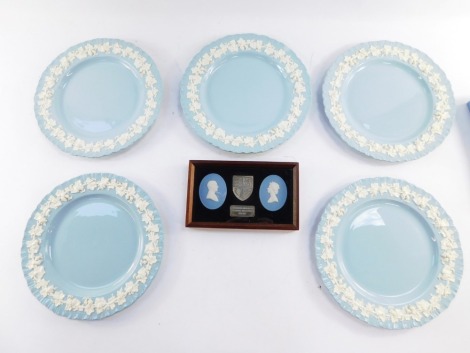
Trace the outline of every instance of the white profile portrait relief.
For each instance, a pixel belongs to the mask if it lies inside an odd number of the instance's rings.
[[[219,201],[218,197],[216,194],[219,188],[218,183],[214,180],[209,180],[207,184],[208,192],[206,198],[214,201],[217,202]]]
[[[215,210],[221,207],[224,203],[226,199],[227,192],[227,188],[225,180],[218,174],[214,173],[211,173],[204,176],[199,185],[199,199],[204,207],[210,210]]]
[[[275,203],[279,202],[277,195],[279,191],[280,187],[281,186],[277,183],[273,181],[271,182],[270,182],[268,186],[267,191],[269,195],[268,203]]]
[[[287,199],[288,193],[287,187],[284,179],[277,175],[269,175],[264,178],[259,189],[259,199],[262,205],[266,210],[274,212],[279,210],[284,207]]]

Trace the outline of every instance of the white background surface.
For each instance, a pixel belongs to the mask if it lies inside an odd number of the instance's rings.
[[[451,216],[460,233],[465,259],[470,260],[470,116],[464,104],[470,99],[470,6],[468,1],[405,1],[289,0],[281,3],[270,0],[201,1],[106,1],[0,0],[0,186],[0,352],[313,352],[464,352],[470,345],[470,283],[465,272],[458,294],[447,310],[428,324],[411,330],[391,331],[368,326],[339,308],[320,285],[310,249],[318,217],[328,199],[350,183],[364,177],[387,176],[405,179],[433,194]],[[96,322],[72,321],[54,314],[38,302],[28,289],[21,270],[20,248],[27,219],[45,194],[64,181],[83,173],[100,171],[116,173],[133,180],[150,194],[159,209],[166,229],[165,254],[161,269],[148,291],[133,306],[107,319]],[[374,161],[348,149],[334,134],[322,113],[317,94],[325,72],[336,56],[359,42],[382,39],[399,41],[417,48],[429,55],[446,73],[453,86],[457,105],[457,116],[450,134],[443,144],[424,158],[401,164],[391,164]],[[312,108],[301,129],[287,142],[273,150],[258,155],[236,155],[216,149],[200,139],[184,124],[178,102],[179,80],[192,57],[206,44],[225,35],[245,32],[265,34],[288,45],[305,64],[311,76],[314,99]],[[155,60],[164,81],[164,102],[159,119],[147,136],[128,151],[108,158],[90,160],[64,154],[44,137],[37,126],[33,110],[33,96],[41,73],[57,55],[76,43],[98,37],[120,38],[138,45]],[[295,161],[300,162],[300,232],[206,230],[186,229],[184,224],[188,159]]]

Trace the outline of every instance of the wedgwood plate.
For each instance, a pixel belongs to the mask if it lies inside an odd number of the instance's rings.
[[[373,158],[393,162],[407,161],[418,158],[430,152],[442,142],[449,132],[455,115],[455,105],[451,86],[444,73],[428,56],[415,49],[400,43],[384,41],[365,43],[354,47],[340,56],[328,71],[323,86],[323,96],[325,112],[332,126],[343,140],[351,147]]]
[[[111,174],[86,174],[70,180],[60,185],[44,198],[32,215],[26,227],[21,254],[24,275],[32,292],[40,302],[57,314],[74,319],[92,320],[105,318],[129,306],[143,294],[155,276],[161,263],[163,246],[163,230],[158,212],[149,196],[139,187],[125,178]]]
[[[202,49],[193,59],[185,72],[181,85],[180,100],[184,116],[189,124],[201,138],[224,150],[240,153],[261,152],[277,146],[292,136],[302,123],[310,106],[311,98],[309,78],[305,67],[293,52],[284,45],[268,37],[252,34],[239,34],[221,38]]]
[[[160,108],[162,93],[162,81],[155,63],[144,51],[132,44],[118,39],[96,39],[75,45],[57,57],[48,67],[42,75],[35,96],[35,112],[38,123],[45,136],[63,150],[74,155],[89,157],[98,157],[110,154],[129,147],[143,136],[154,123]]]
[[[318,227],[315,240],[316,262],[323,281],[331,294],[343,309],[371,325],[391,329],[408,328],[421,325],[431,320],[447,308],[457,292],[463,271],[463,258],[457,231],[448,215],[430,194],[402,180],[386,178],[362,179],[349,186],[335,196],[326,207]]]

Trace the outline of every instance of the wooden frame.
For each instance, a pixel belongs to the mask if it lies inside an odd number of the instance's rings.
[[[186,221],[186,227],[226,228],[257,229],[299,230],[299,164],[294,162],[225,161],[189,160]]]

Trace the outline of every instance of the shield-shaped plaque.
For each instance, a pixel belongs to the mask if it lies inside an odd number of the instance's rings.
[[[251,195],[253,191],[254,180],[254,176],[238,175],[234,175],[232,181],[232,188],[233,192],[237,198],[241,201],[244,201],[248,199]]]

